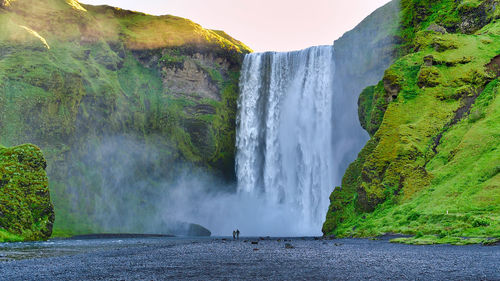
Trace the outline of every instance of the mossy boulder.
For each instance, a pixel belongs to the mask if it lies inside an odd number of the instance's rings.
[[[436,67],[428,66],[422,66],[422,67],[418,75],[418,80],[417,84],[420,88],[427,87],[436,87],[440,82],[440,75],[439,71]]]
[[[448,50],[452,50],[457,48],[456,43],[451,40],[446,40],[440,37],[434,37],[432,41],[432,45],[437,52],[443,52]]]
[[[431,24],[427,29],[427,30],[436,32],[437,33],[443,34],[447,33],[446,29],[442,26],[435,24]]]
[[[49,238],[52,233],[52,228],[54,221],[54,210],[50,198],[47,175],[45,170],[47,166],[45,159],[40,149],[36,146],[28,144],[10,148],[0,148],[0,243],[3,240],[44,240]],[[19,239],[13,239],[8,237],[16,237]]]

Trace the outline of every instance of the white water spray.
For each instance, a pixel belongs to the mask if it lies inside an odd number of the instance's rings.
[[[238,117],[236,166],[238,182],[238,191],[242,197],[246,194],[262,199],[265,206],[273,206],[283,214],[290,217],[276,218],[282,221],[292,221],[291,235],[319,235],[329,203],[328,198],[334,187],[340,180],[336,172],[339,164],[334,153],[333,129],[334,131],[333,106],[335,100],[333,86],[334,71],[333,46],[319,46],[300,51],[285,53],[259,53],[247,55],[244,61],[240,84],[241,88]]]
[[[117,178],[116,183],[110,182],[107,187],[117,186],[105,197],[109,202],[109,208],[101,215],[106,226],[123,225],[122,218],[127,222],[123,231],[133,231],[140,225],[140,231],[160,232],[169,227],[171,222],[197,223],[210,229],[213,235],[231,235],[233,230],[239,229],[243,236],[311,236],[321,235],[321,229],[329,203],[329,196],[335,186],[339,185],[347,164],[352,162],[366,140],[357,118],[357,97],[344,90],[352,81],[340,79],[341,70],[335,73],[334,53],[333,46],[321,46],[288,53],[258,53],[245,56],[240,84],[241,91],[238,103],[237,130],[237,150],[236,163],[238,183],[236,194],[223,191],[234,188],[219,188],[223,184],[201,170],[188,169],[178,174],[175,181],[160,183],[149,194],[148,201],[162,211],[146,219],[131,220],[129,216],[121,216],[126,208],[120,208],[125,200],[120,200],[120,194],[136,194],[129,191],[142,192],[149,182],[133,183],[128,191],[122,186],[128,179],[126,171],[132,170],[133,166],[113,167],[108,178]],[[154,152],[141,151],[140,145],[127,146],[125,142],[120,142],[119,148],[130,147],[140,155],[154,155]],[[130,162],[143,166],[143,162]],[[124,163],[131,163],[125,158]],[[118,153],[113,150],[110,155]]]
[[[237,194],[224,191],[232,188],[219,188],[224,184],[200,170],[187,168],[176,176],[175,181],[158,182],[153,189],[148,181],[141,180],[130,183],[129,172],[136,166],[155,165],[144,160],[159,152],[144,150],[142,145],[131,140],[113,139],[110,146],[105,146],[97,155],[115,155],[113,164],[107,173],[106,192],[100,195],[104,199],[98,206],[107,205],[96,216],[105,228],[114,231],[160,233],[168,230],[172,222],[196,223],[206,227],[215,235],[230,236],[233,230],[239,229],[243,236],[311,236],[321,235],[321,228],[329,203],[329,196],[335,186],[339,185],[345,169],[353,160],[366,140],[357,118],[357,96],[345,90],[352,82],[348,79],[341,79],[342,69],[335,71],[333,46],[321,46],[288,53],[258,53],[245,56],[240,84],[241,90],[238,106],[237,150],[236,163],[238,181]],[[143,210],[134,198],[144,199],[157,209]],[[129,210],[133,213],[143,212],[142,216],[122,215]],[[88,160],[102,159],[105,167],[110,160],[93,156]],[[136,202],[129,206],[124,202]]]

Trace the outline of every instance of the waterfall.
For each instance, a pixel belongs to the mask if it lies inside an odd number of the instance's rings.
[[[357,101],[359,92],[368,82],[351,74],[348,70],[358,68],[349,57],[334,51],[333,46],[319,46],[300,51],[284,53],[267,52],[246,55],[241,74],[238,107],[236,141],[236,151],[237,193],[214,192],[214,187],[222,184],[201,173],[191,172],[179,176],[178,182],[161,201],[165,216],[162,222],[174,218],[178,221],[198,223],[210,229],[213,235],[228,236],[237,228],[245,236],[310,236],[321,235],[321,229],[329,204],[329,197],[335,186],[339,186],[344,172],[368,139],[368,135],[361,128],[357,115]]]
[[[329,203],[329,196],[335,186],[340,183],[341,175],[339,167],[343,155],[335,155],[336,148],[335,131],[334,108],[338,108],[333,84],[335,67],[333,55],[333,46],[317,46],[300,51],[280,53],[273,52],[249,54],[245,57],[240,81],[241,93],[238,103],[236,168],[239,193],[252,195],[264,201],[268,205],[287,210],[296,217],[292,220],[295,225],[294,234],[311,235],[319,235]]]

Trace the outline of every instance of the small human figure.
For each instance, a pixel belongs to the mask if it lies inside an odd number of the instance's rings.
[[[237,239],[236,238],[236,231],[233,230],[233,240]]]
[[[240,240],[239,239],[240,232],[238,228],[236,231],[236,239]]]

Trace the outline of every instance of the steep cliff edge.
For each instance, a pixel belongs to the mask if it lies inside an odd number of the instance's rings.
[[[334,51],[335,69],[333,87],[334,95],[337,100],[333,106],[333,124],[336,129],[334,138],[335,146],[343,149],[342,153],[337,153],[336,158],[339,154],[344,155],[343,159],[337,159],[341,164],[337,172],[339,179],[349,164],[354,160],[361,149],[369,138],[368,134],[360,127],[357,114],[358,110],[357,104],[359,93],[366,87],[375,83],[381,79],[385,69],[393,63],[397,54],[395,47],[400,40],[397,34],[399,18],[399,1],[392,1],[374,12],[353,29],[334,42]],[[346,109],[346,105],[352,106]]]
[[[482,240],[464,240],[459,237],[498,237],[500,233],[500,187],[499,126],[500,122],[498,94],[500,90],[498,56],[500,52],[500,29],[498,1],[409,1],[402,1],[399,53],[401,57],[385,71],[383,79],[377,85],[366,88],[360,95],[359,110],[361,125],[370,133],[371,138],[344,175],[342,186],[335,189],[330,198],[331,203],[323,229],[324,235],[351,236],[372,236],[387,233],[414,234],[415,238],[398,240],[413,243],[468,243]]]
[[[13,241],[41,240],[49,238],[52,233],[52,228],[54,220],[54,215],[53,206],[50,199],[48,184],[48,179],[45,170],[47,164],[43,155],[39,148],[32,145],[23,145],[15,147],[9,148],[0,147],[0,242]]]
[[[141,217],[155,212],[151,202],[164,192],[161,183],[170,180],[184,168],[199,167],[230,181],[234,179],[235,119],[239,74],[243,57],[251,49],[221,31],[208,30],[188,20],[172,16],[157,17],[106,6],[87,6],[72,0],[55,0],[43,1],[25,0],[7,1],[3,0],[0,6],[0,142],[8,146],[31,142],[41,147],[46,154],[52,195],[57,215],[55,230],[76,233],[102,230],[103,225],[119,228],[121,223],[110,225],[114,218],[127,216],[134,218],[129,230],[141,231]]]

